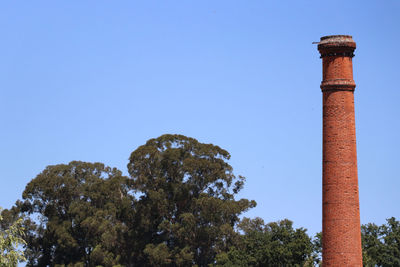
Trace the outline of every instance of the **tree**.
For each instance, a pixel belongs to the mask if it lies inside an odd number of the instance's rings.
[[[380,234],[380,227],[373,223],[369,223],[361,226],[362,241],[363,257],[363,266],[377,266],[382,265],[383,259],[383,244],[380,239],[381,239]]]
[[[257,203],[245,199],[235,200],[234,196],[242,189],[245,178],[241,176],[236,177],[227,161],[230,157],[228,152],[217,146],[210,144],[203,144],[194,139],[180,135],[164,135],[151,140],[131,153],[128,170],[131,177],[130,187],[140,196],[136,204],[136,219],[133,226],[131,235],[138,237],[132,240],[131,246],[135,248],[132,258],[138,266],[206,266],[214,262],[215,255],[231,246],[236,235],[234,227],[239,220],[239,215],[250,208],[254,207]]]
[[[384,261],[383,265],[400,266],[400,221],[397,221],[394,217],[390,217],[392,218],[387,219],[387,223],[381,226],[381,235],[383,236],[384,250]]]
[[[322,266],[322,232],[317,232],[312,241],[313,243],[313,256],[312,254],[313,261],[316,266]]]
[[[388,219],[387,218],[387,223],[380,226],[370,223],[361,227],[362,234],[363,252],[363,260],[365,266],[400,266],[400,222],[393,217]]]
[[[310,237],[306,234],[306,230],[302,228],[294,229],[291,221],[286,219],[281,221],[265,224],[263,220],[259,218],[252,219],[244,218],[239,225],[239,229],[243,233],[236,244],[230,248],[228,252],[224,252],[217,255],[217,262],[215,266],[220,267],[236,266],[240,267],[257,266],[308,266],[312,266],[313,262],[313,245]]]
[[[3,219],[2,213],[2,209],[0,207],[0,267],[17,266],[18,262],[24,261],[26,260],[23,252],[18,248],[26,244],[23,238],[24,230],[22,223],[22,219],[20,218],[10,224],[5,223]]]
[[[75,266],[111,266],[119,264],[123,259],[121,252],[125,251],[124,236],[128,230],[123,220],[130,217],[132,203],[134,199],[132,195],[128,194],[128,189],[126,185],[126,177],[122,176],[121,172],[114,168],[107,167],[100,163],[90,163],[74,161],[66,165],[62,164],[48,167],[27,185],[23,193],[24,202],[18,201],[15,209],[25,216],[28,266],[66,265],[71,264]]]

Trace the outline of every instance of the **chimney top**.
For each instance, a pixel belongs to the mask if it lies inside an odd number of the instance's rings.
[[[350,35],[329,35],[331,36],[327,36],[321,37],[320,41],[318,44],[318,49],[320,52],[322,57],[330,55],[340,55],[341,53],[345,53],[345,56],[349,56],[353,57],[354,56],[353,52],[356,48],[356,44]]]
[[[350,35],[327,35],[329,36],[324,36],[320,38],[322,42],[324,40],[330,39],[330,41],[334,41],[347,40],[351,40],[352,42],[352,36]]]

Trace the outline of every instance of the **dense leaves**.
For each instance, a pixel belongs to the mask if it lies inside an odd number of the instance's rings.
[[[130,178],[124,177],[119,170],[107,167],[100,163],[91,163],[75,161],[68,164],[49,166],[26,186],[23,197],[8,213],[14,216],[23,215],[26,229],[26,253],[28,260],[28,266],[114,266],[118,264],[128,266],[206,266],[214,262],[216,254],[227,249],[237,235],[234,229],[241,213],[255,206],[255,202],[245,199],[235,200],[234,196],[243,188],[244,177],[236,177],[227,161],[230,157],[229,153],[217,146],[200,143],[194,139],[179,135],[165,135],[156,139],[152,139],[132,153],[128,165]]]
[[[228,252],[221,253],[217,257],[217,262],[216,266],[221,267],[236,266],[240,267],[257,266],[299,266],[312,265],[313,261],[313,245],[310,237],[306,234],[306,230],[302,228],[294,229],[291,221],[286,219],[278,222],[264,224],[263,220],[259,218],[251,220],[246,218],[240,223],[239,228],[243,233],[240,237],[235,245],[230,248]]]
[[[363,260],[365,266],[400,266],[400,221],[398,221],[393,217],[388,219],[386,224],[380,226],[370,223],[361,227],[362,232],[363,254]]]
[[[24,202],[17,202],[18,209],[26,216],[25,224],[29,230],[27,234],[27,246],[28,266],[42,266],[60,264],[80,263],[84,266],[93,266],[100,265],[111,266],[119,263],[124,255],[119,255],[124,247],[124,235],[128,230],[122,220],[130,209],[133,197],[129,195],[126,185],[126,178],[116,169],[112,169],[99,163],[88,163],[74,161],[67,165],[62,164],[48,167],[27,185],[23,194]]]
[[[129,177],[123,176],[121,171],[101,164],[76,161],[47,167],[26,186],[21,201],[17,201],[15,206],[1,213],[0,226],[0,266],[13,266],[24,257],[18,249],[23,245],[28,266],[166,266],[170,267],[187,266],[209,267],[248,266],[313,266],[320,264],[321,242],[320,233],[313,239],[308,236],[304,228],[293,228],[293,223],[287,219],[267,224],[260,218],[239,220],[240,215],[257,204],[253,201],[235,198],[244,185],[245,177],[235,176],[228,162],[230,155],[226,150],[214,145],[201,143],[194,139],[180,135],[163,135],[144,144],[131,153],[128,165]],[[362,227],[364,265],[369,266],[400,266],[400,222],[391,217],[385,225],[368,224]]]
[[[136,234],[139,238],[139,252],[135,259],[141,259],[140,265],[167,266],[206,266],[214,261],[215,255],[230,246],[235,235],[234,226],[239,220],[239,215],[248,209],[255,206],[255,202],[245,199],[235,200],[234,196],[243,187],[244,177],[237,177],[233,174],[231,166],[226,162],[230,157],[229,153],[217,146],[199,143],[197,140],[180,135],[165,135],[156,139],[152,139],[131,154],[128,168],[132,181],[132,188],[136,190],[142,194],[136,205],[138,219],[136,227]]]

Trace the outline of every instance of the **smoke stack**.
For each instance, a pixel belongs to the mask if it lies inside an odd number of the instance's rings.
[[[318,45],[323,64],[323,79],[321,85],[323,96],[323,214],[322,247],[323,266],[362,266],[362,256],[360,222],[357,163],[354,103],[354,95],[355,83],[353,79],[352,59],[356,44],[350,35],[333,35],[322,37]]]

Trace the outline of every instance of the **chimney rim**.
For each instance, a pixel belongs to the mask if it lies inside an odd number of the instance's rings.
[[[328,36],[324,36],[320,38],[321,42],[322,40],[331,39],[337,39],[341,38],[346,39],[351,39],[352,41],[352,36],[350,35],[326,35]]]

